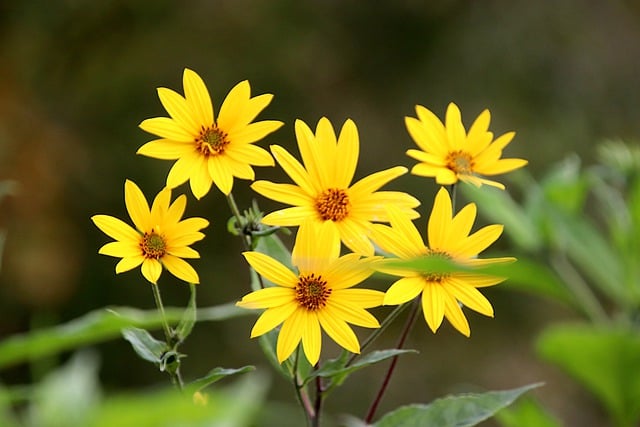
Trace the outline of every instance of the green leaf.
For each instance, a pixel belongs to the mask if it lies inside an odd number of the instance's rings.
[[[295,271],[291,263],[291,253],[276,234],[269,234],[268,236],[260,237],[256,245],[255,251],[268,255],[293,271]]]
[[[345,367],[346,359],[342,357],[328,361],[318,370],[311,373],[304,381],[305,384],[317,377],[329,378],[333,378],[336,384],[339,385],[345,380],[348,375],[363,368],[402,354],[413,353],[419,353],[415,350],[405,349],[389,349],[387,350],[374,351],[356,359],[354,363]]]
[[[509,286],[543,296],[568,304],[574,304],[573,296],[564,283],[546,264],[525,256],[517,255],[517,262],[506,265],[493,266],[491,272],[500,276],[508,277],[509,281]],[[482,271],[486,273],[487,269]]]
[[[168,349],[167,344],[154,338],[148,331],[138,328],[130,327],[122,330],[122,334],[124,339],[130,342],[135,352],[143,359],[153,363],[160,364],[164,354]]]
[[[213,369],[206,375],[186,385],[185,390],[188,394],[192,394],[226,377],[233,375],[246,373],[255,370],[255,366],[243,366],[245,367],[234,369],[229,369],[218,367]]]
[[[449,427],[467,427],[474,426],[496,414],[499,410],[511,404],[524,393],[541,385],[539,383],[525,386],[510,390],[452,396],[438,399],[429,404],[417,404],[405,406],[388,413],[377,422],[371,427],[419,427],[426,426]]]
[[[505,234],[509,237],[521,248],[528,251],[536,251],[543,245],[536,225],[530,215],[512,199],[509,193],[492,187],[484,186],[477,188],[471,185],[464,185],[459,187],[470,200],[476,202],[482,215],[494,222],[505,225]]]
[[[531,398],[523,398],[511,406],[500,411],[496,414],[496,418],[503,427],[563,427],[559,420],[552,416],[535,400]]]
[[[98,309],[66,323],[49,328],[45,328],[9,337],[0,342],[0,369],[9,366],[22,362],[34,360],[61,352],[121,337],[121,329],[128,327],[136,327],[146,329],[161,328],[162,320],[157,310],[143,310],[127,307],[115,307],[111,309]],[[212,321],[223,320],[235,317],[255,314],[250,310],[242,309],[231,303],[197,310],[197,318],[201,321]],[[170,324],[175,324],[179,322],[183,315],[184,310],[180,308],[168,308],[164,311]]]
[[[640,418],[640,352],[640,334],[636,331],[621,327],[598,327],[587,325],[561,325],[547,329],[537,340],[537,352],[546,360],[559,366],[599,399],[620,427],[629,427],[638,425]]]
[[[184,341],[190,334],[196,322],[197,318],[196,295],[196,286],[193,284],[189,284],[190,288],[190,298],[189,302],[181,319],[176,329],[177,334],[179,341]]]

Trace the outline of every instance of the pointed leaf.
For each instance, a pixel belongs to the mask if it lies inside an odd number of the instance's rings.
[[[427,426],[450,427],[467,427],[474,426],[496,414],[499,410],[511,404],[524,393],[541,385],[539,383],[525,386],[510,390],[452,396],[438,399],[427,405],[414,404],[402,407],[387,414],[371,427],[408,427]]]
[[[196,300],[196,286],[193,284],[189,284],[190,288],[190,299],[183,316],[181,320],[176,329],[177,334],[180,341],[184,341],[190,334],[195,324],[197,319]]]
[[[548,413],[535,399],[529,398],[524,398],[509,407],[502,410],[496,414],[496,418],[503,427],[562,427],[561,422]]]
[[[130,327],[123,329],[122,334],[124,339],[130,342],[134,350],[142,359],[159,364],[168,348],[166,343],[158,340],[151,336],[149,332],[143,329]]]
[[[226,377],[233,375],[246,373],[255,370],[255,366],[243,366],[245,367],[234,369],[229,369],[218,367],[213,369],[205,376],[195,380],[186,386],[186,391],[188,394],[192,394]]]
[[[317,377],[330,378],[334,379],[336,385],[340,385],[346,378],[350,374],[365,367],[381,362],[398,355],[410,353],[418,353],[418,351],[409,349],[388,349],[386,350],[374,351],[356,359],[354,363],[346,367],[346,358],[342,357],[330,360],[323,364],[320,369],[311,373],[304,381],[305,384]]]
[[[537,351],[546,360],[558,365],[582,385],[592,392],[602,403],[616,421],[618,426],[636,426],[640,420],[640,372],[638,368],[640,361],[640,336],[638,332],[620,327],[614,328],[596,327],[588,325],[560,325],[548,329],[538,338]]]

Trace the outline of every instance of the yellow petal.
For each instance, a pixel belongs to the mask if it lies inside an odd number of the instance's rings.
[[[342,303],[339,291],[336,295],[332,295],[331,299],[326,308],[334,317],[357,326],[372,328],[378,328],[380,325],[376,318],[364,309],[349,303]]]
[[[244,108],[250,97],[250,86],[249,81],[245,80],[236,84],[229,92],[222,103],[218,116],[217,123],[219,127],[227,132],[233,130],[237,123],[246,124],[241,118]]]
[[[446,239],[449,233],[449,228],[452,218],[452,206],[450,197],[448,192],[443,186],[438,192],[436,196],[431,214],[428,223],[428,237],[429,247],[432,249],[446,249],[442,246],[446,244]]]
[[[256,181],[251,186],[252,189],[263,196],[279,202],[296,206],[310,206],[314,204],[314,199],[307,194],[298,186],[290,184],[280,184],[267,181]]]
[[[470,330],[468,322],[464,314],[457,301],[451,296],[447,295],[445,299],[445,315],[449,321],[459,332],[468,337],[470,336]]]
[[[475,311],[486,316],[493,317],[494,312],[490,302],[474,287],[455,277],[449,277],[446,281],[446,285],[448,292],[454,296],[457,300],[466,306]]]
[[[124,258],[119,261],[116,266],[115,270],[117,274],[128,271],[141,265],[145,259],[144,255],[138,254],[139,255]]]
[[[324,272],[326,267],[339,257],[340,249],[340,237],[337,230],[332,222],[326,221],[319,223],[305,221],[300,225],[292,252],[292,262],[299,270],[303,274],[313,273],[320,274]]]
[[[425,246],[422,237],[411,220],[401,211],[394,205],[387,205],[387,211],[390,222],[393,229],[398,235],[398,240],[402,239],[402,243],[405,248],[405,253],[409,253],[411,257],[417,257],[425,253]]]
[[[292,288],[286,287],[273,286],[258,290],[244,296],[236,305],[245,308],[253,309],[266,308],[272,308],[287,305],[292,305],[295,300],[295,292]]]
[[[441,157],[434,154],[421,151],[413,149],[406,150],[407,155],[421,162],[427,163],[430,166],[439,166],[444,167],[447,163],[444,157]]]
[[[455,151],[465,149],[466,133],[462,122],[460,110],[455,103],[450,103],[447,109],[445,118],[446,122],[445,125],[450,148]]]
[[[162,117],[153,118],[147,119],[140,123],[139,127],[149,133],[171,140],[178,142],[193,142],[197,135],[186,130],[170,118]]]
[[[146,258],[142,263],[141,271],[144,277],[153,284],[157,284],[157,282],[161,274],[162,270],[162,266],[158,260]]]
[[[178,247],[167,247],[167,253],[176,257],[183,258],[189,258],[194,259],[201,258],[198,252],[191,248],[186,246],[180,246]]]
[[[312,182],[316,183],[316,187],[322,189],[326,188],[330,184],[329,179],[329,173],[328,168],[334,169],[332,165],[322,161],[320,142],[316,138],[310,128],[301,120],[295,120],[295,132],[298,146],[304,166]],[[325,130],[325,134],[333,134],[334,147],[330,147],[331,151],[335,151],[335,135],[331,126],[326,118],[322,118],[318,124],[320,128],[320,123],[325,123],[324,128],[330,127],[330,130]],[[290,175],[293,180],[297,182],[294,177]]]
[[[323,189],[319,186],[319,182],[316,180],[312,180],[309,174],[297,160],[284,149],[276,145],[271,146],[271,151],[273,155],[288,176],[309,195],[315,196],[322,192]]]
[[[251,331],[251,339],[260,336],[269,331],[275,328],[287,319],[299,307],[294,303],[291,303],[283,305],[269,308],[258,318]],[[248,308],[254,308],[238,303],[237,306]]]
[[[504,226],[495,224],[497,225],[492,225],[486,226],[471,235],[466,239],[462,240],[459,245],[450,249],[451,255],[463,257],[472,257],[480,253],[497,240],[502,233]]]
[[[139,243],[141,234],[134,229],[134,228],[117,218],[107,215],[95,215],[90,218],[99,229],[110,237],[118,241]]]
[[[374,192],[394,179],[408,172],[408,169],[402,166],[398,166],[381,171],[367,176],[354,183],[349,189],[350,194],[358,195],[358,196]]]
[[[178,257],[169,254],[165,254],[162,258],[162,263],[167,269],[171,273],[176,277],[188,283],[195,284],[199,284],[200,282],[198,274],[192,266],[182,259]]]
[[[423,313],[427,324],[434,334],[441,325],[445,313],[446,295],[439,283],[427,283],[422,293],[422,299]]]
[[[174,121],[189,133],[191,134],[199,132],[202,125],[207,125],[204,123],[200,123],[194,114],[188,102],[181,95],[170,89],[161,87],[157,89],[160,100],[162,104]]]
[[[476,119],[469,129],[467,136],[467,140],[468,144],[467,148],[472,156],[474,157],[488,146],[492,139],[492,134],[488,130],[490,119],[490,112],[486,108]]]
[[[132,241],[121,242],[120,240],[115,242],[111,242],[104,245],[99,249],[98,253],[104,255],[121,258],[130,257],[141,255],[140,245]]]
[[[200,199],[209,192],[212,184],[212,177],[209,171],[207,159],[203,156],[199,156],[193,164],[193,168],[190,173],[189,183],[193,194],[197,199]]]
[[[257,252],[243,252],[243,255],[249,264],[261,275],[273,283],[282,286],[289,288],[294,288],[298,281],[298,276],[276,260],[264,254]]]
[[[346,322],[333,316],[331,310],[325,310],[317,311],[318,318],[323,329],[337,344],[349,351],[356,354],[360,353],[360,346],[356,335]]]
[[[151,224],[151,218],[149,206],[144,195],[138,186],[130,180],[125,180],[125,204],[130,217],[138,230],[142,232],[149,232],[154,225],[155,224]]]
[[[384,295],[383,304],[386,305],[398,305],[404,303],[413,299],[421,293],[425,287],[425,280],[421,277],[406,277],[394,282]]]
[[[192,172],[200,161],[201,154],[195,150],[189,153],[188,153],[176,161],[170,170],[166,182],[166,186],[171,189],[172,189],[182,184],[188,180]]]
[[[373,224],[371,230],[372,234],[372,238],[377,245],[385,252],[394,255],[403,259],[407,259],[416,258],[427,253],[425,244],[421,242],[420,246],[415,246],[403,236],[399,235],[396,230],[388,226],[380,224]]]
[[[369,194],[364,198],[360,200],[353,200],[352,206],[349,213],[355,217],[362,218],[371,221],[375,221],[388,222],[389,220],[386,207],[392,205],[396,207],[402,211],[403,215],[407,216],[412,219],[419,217],[419,213],[412,209],[420,205],[420,201],[408,194],[403,192],[389,191],[377,191],[377,192]]]
[[[342,241],[349,249],[356,253],[366,256],[370,256],[374,255],[375,249],[368,236],[371,225],[368,221],[359,221],[355,219],[346,218],[343,220],[335,223],[335,225],[339,231],[339,234]]]
[[[232,174],[228,164],[221,156],[213,156],[208,159],[208,172],[207,176],[210,183],[211,179],[223,194],[228,195],[230,194],[233,186],[233,174]]]
[[[153,158],[167,160],[175,160],[195,150],[195,146],[192,141],[186,142],[181,142],[164,139],[158,139],[146,143],[137,150],[136,154],[144,155]]]
[[[317,212],[315,209],[308,206],[298,206],[284,209],[273,212],[265,216],[262,220],[264,224],[276,226],[298,226],[311,218],[316,218],[317,222],[323,221],[317,218]]]
[[[257,166],[274,166],[274,160],[269,152],[262,148],[252,144],[235,144],[231,143],[225,150],[225,155],[239,162]]]
[[[506,159],[501,159],[494,163],[486,166],[482,164],[478,165],[474,168],[478,173],[489,176],[506,173],[522,167],[528,164],[528,160],[513,158]]]
[[[302,342],[304,353],[308,361],[313,366],[318,362],[321,350],[321,345],[322,341],[321,336],[321,329],[317,317],[314,313],[306,311],[301,311],[302,315],[301,323],[302,329]]]
[[[330,264],[325,271],[323,277],[325,277],[330,286],[334,290],[349,288],[363,281],[373,274],[372,263],[367,260],[360,260],[360,254],[350,253],[339,258]]]
[[[336,158],[341,160],[335,164],[335,175],[333,179],[338,188],[347,188],[351,182],[353,178],[358,160],[359,154],[359,138],[357,128],[355,124],[352,120],[347,120],[343,126],[337,143],[336,152]]]
[[[229,139],[235,143],[242,144],[250,144],[260,140],[282,127],[284,123],[280,121],[270,120],[266,120],[249,124],[239,129],[229,132]]]
[[[186,200],[187,200],[185,195],[180,195],[169,207],[166,213],[165,220],[168,223],[175,223],[179,222],[186,209]]]
[[[291,314],[292,315],[285,320],[280,331],[277,342],[276,350],[278,361],[281,363],[291,355],[301,340],[304,326],[302,323],[302,318],[305,309],[299,308]]]
[[[171,198],[171,189],[165,188],[157,194],[155,198],[151,207],[151,213],[150,217],[149,222],[152,227],[164,223],[167,213],[169,209]],[[182,195],[181,197],[186,199],[186,196]]]
[[[192,70],[185,68],[183,75],[183,84],[186,100],[192,110],[196,116],[195,118],[197,122],[206,127],[211,127],[214,123],[214,115],[213,108],[210,96],[206,86],[200,76]]]
[[[334,288],[333,294],[335,298],[345,303],[361,308],[374,308],[383,305],[384,293],[376,290],[366,289],[341,289],[335,290]]]

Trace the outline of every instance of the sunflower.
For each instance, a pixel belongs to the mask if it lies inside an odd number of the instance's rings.
[[[393,206],[388,207],[391,226],[375,224],[372,233],[374,241],[385,251],[401,259],[408,260],[423,257],[438,257],[451,260],[463,265],[474,266],[514,261],[514,258],[500,258],[478,259],[477,255],[498,239],[503,230],[503,225],[488,225],[469,235],[476,216],[476,206],[472,203],[468,204],[456,215],[452,217],[452,204],[448,191],[442,187],[437,194],[428,223],[428,247],[424,244],[423,240],[413,223]],[[493,309],[489,301],[476,288],[491,286],[503,282],[505,278],[471,272],[429,273],[380,263],[379,271],[403,277],[391,285],[385,294],[384,305],[397,305],[411,300],[421,294],[424,317],[431,330],[435,333],[441,324],[444,317],[460,332],[466,336],[470,335],[469,324],[461,308],[461,304],[486,316],[493,317]]]
[[[208,90],[201,78],[193,70],[185,69],[183,75],[184,97],[170,89],[158,87],[158,93],[161,103],[172,118],[160,117],[144,120],[139,126],[144,130],[161,138],[149,142],[140,147],[136,153],[159,159],[177,160],[169,172],[166,182],[167,187],[174,188],[188,180],[194,196],[199,199],[209,192],[212,182],[227,196],[232,191],[233,177],[254,180],[254,172],[251,166],[274,166],[273,159],[267,151],[253,144],[281,127],[283,122],[270,120],[250,123],[271,101],[274,96],[268,93],[251,98],[249,82],[245,80],[239,83],[229,92],[220,109],[217,120],[214,119],[214,111]]]
[[[295,184],[274,183],[267,181],[257,181],[250,187],[265,197],[294,206],[273,212],[264,217],[263,222],[268,225],[283,226],[317,227],[324,223],[336,229],[343,243],[354,252],[369,256],[374,254],[374,248],[368,236],[372,221],[389,222],[384,205],[395,205],[411,218],[420,216],[413,209],[421,203],[407,193],[392,191],[376,191],[384,185],[407,172],[405,167],[394,167],[367,176],[351,185],[359,155],[359,138],[355,123],[351,119],[345,122],[337,139],[333,127],[327,118],[321,118],[314,133],[302,120],[295,121],[295,131],[299,149],[304,166],[283,148],[276,145],[271,147],[272,154]]]
[[[467,133],[462,123],[460,109],[453,103],[449,103],[446,114],[446,124],[442,123],[432,112],[420,105],[416,106],[417,118],[405,117],[405,124],[410,135],[421,150],[409,149],[406,154],[419,161],[411,170],[411,174],[428,177],[435,177],[437,183],[443,185],[455,184],[459,180],[479,186],[485,184],[504,189],[504,184],[481,177],[502,174],[522,167],[528,164],[526,160],[514,158],[501,159],[502,151],[513,139],[515,132],[507,132],[493,141],[493,133],[488,131],[491,113],[485,109],[476,119]]]
[[[127,210],[136,228],[132,227],[119,219],[108,215],[94,215],[91,219],[98,228],[116,241],[108,243],[100,248],[99,254],[122,258],[116,266],[116,274],[128,271],[140,265],[143,276],[152,283],[156,284],[161,274],[163,266],[176,277],[189,283],[199,284],[198,273],[183,258],[199,258],[198,252],[188,246],[204,238],[204,234],[199,231],[209,225],[206,219],[195,217],[181,220],[186,206],[186,196],[181,195],[171,204],[171,190],[165,188],[156,196],[150,209],[146,199],[137,185],[128,179],[125,183],[125,202]]]
[[[247,252],[243,254],[251,266],[261,275],[276,285],[255,291],[243,297],[237,306],[253,309],[266,309],[256,322],[251,332],[251,337],[258,337],[282,324],[278,337],[276,351],[278,360],[282,362],[289,357],[301,341],[306,358],[314,366],[319,359],[321,348],[321,329],[341,347],[353,353],[360,353],[359,341],[348,323],[374,329],[380,326],[377,320],[365,309],[381,305],[384,293],[375,290],[350,288],[372,275],[374,258],[362,258],[357,254],[352,253],[339,257],[340,240],[336,229],[326,224],[317,227],[301,227],[298,232],[292,254],[292,264],[298,269],[296,274],[273,258],[258,252]]]

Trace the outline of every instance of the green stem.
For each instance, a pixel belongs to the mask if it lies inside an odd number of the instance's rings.
[[[389,383],[397,362],[398,357],[397,355],[392,358],[391,362],[380,388],[369,409],[365,418],[365,423],[370,424],[380,403]],[[398,350],[403,348],[405,341],[415,322],[420,305],[417,297],[413,302],[413,307],[406,322],[400,337],[396,346]]]
[[[163,329],[164,331],[166,342],[168,346],[172,346],[173,341],[171,331],[168,324],[163,304],[158,285],[152,283],[152,288],[155,301],[156,305],[161,316]]]
[[[455,183],[450,185],[450,194],[452,206],[452,212],[455,216],[456,210],[457,188],[457,186]]]
[[[315,419],[317,419],[317,415],[314,410],[312,406],[308,395],[306,391],[306,386],[302,384],[299,380],[298,375],[298,362],[300,351],[300,346],[298,346],[295,353],[293,369],[293,377],[292,375],[294,389],[298,400],[305,414],[306,421],[309,427],[315,427]]]

